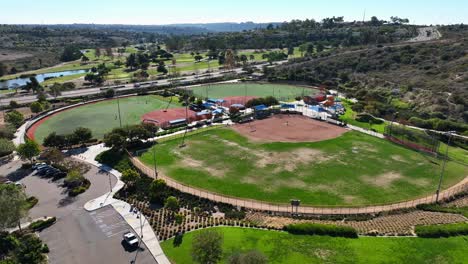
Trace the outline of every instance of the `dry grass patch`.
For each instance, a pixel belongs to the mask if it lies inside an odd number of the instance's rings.
[[[373,177],[367,176],[363,176],[362,178],[365,182],[376,186],[381,187],[387,188],[388,187],[395,181],[403,178],[403,177],[400,173],[394,172],[386,172],[388,173],[381,174],[377,176]]]

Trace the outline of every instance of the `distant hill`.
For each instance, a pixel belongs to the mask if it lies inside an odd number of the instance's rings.
[[[277,26],[283,23],[278,22],[264,23],[244,22],[240,23],[226,22],[220,23],[212,23],[190,24],[171,24],[167,26],[181,27],[186,28],[194,28],[192,27],[206,29],[207,31],[216,32],[240,32],[246,30],[263,29],[267,27],[267,26],[271,24],[274,26]]]

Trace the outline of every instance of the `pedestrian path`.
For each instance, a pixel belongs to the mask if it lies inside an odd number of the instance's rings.
[[[88,201],[84,206],[85,210],[90,212],[101,208],[105,206],[110,205],[117,211],[132,228],[137,235],[146,246],[155,259],[158,264],[170,264],[170,262],[165,255],[160,245],[156,235],[152,229],[151,226],[144,215],[138,212],[134,212],[130,210],[132,206],[125,202],[112,197],[125,185],[120,179],[121,173],[106,165],[101,164],[95,160],[95,157],[108,149],[102,144],[89,147],[85,152],[78,154],[72,156],[86,162],[114,175],[117,179],[117,183],[112,189],[112,191],[92,200]]]

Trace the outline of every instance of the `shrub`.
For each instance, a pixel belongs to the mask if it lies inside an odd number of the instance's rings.
[[[27,199],[28,207],[27,205],[28,209],[34,208],[33,207],[38,203],[38,199],[36,197],[32,196],[30,197],[28,197]]]
[[[0,157],[2,157],[11,154],[15,149],[15,147],[13,143],[9,140],[4,138],[0,138]]]
[[[105,164],[119,171],[119,172],[123,172],[124,170],[131,169],[132,165],[130,160],[125,152],[120,152],[113,150],[109,150],[100,154],[96,157],[96,161],[101,162],[99,163]]]
[[[419,237],[432,238],[446,237],[455,236],[459,236],[468,235],[468,223],[455,223],[457,224],[434,225],[420,226],[416,226],[415,228],[415,232]]]
[[[21,126],[24,121],[24,115],[19,112],[15,110],[12,110],[5,115],[5,121],[10,124],[17,128]]]
[[[357,232],[354,228],[345,226],[327,225],[322,224],[306,223],[301,223],[297,224],[292,224],[285,226],[284,230],[292,234],[311,235],[327,235],[337,237],[341,237],[356,238],[358,237]]]
[[[29,228],[35,231],[40,231],[50,226],[56,222],[56,218],[54,217],[53,217],[46,220],[38,220],[30,224]]]

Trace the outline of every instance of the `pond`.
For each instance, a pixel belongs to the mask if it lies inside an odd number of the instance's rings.
[[[66,76],[85,73],[89,71],[90,70],[68,70],[70,71],[66,71],[47,73],[39,74],[35,75],[35,76],[39,83],[41,83],[48,79],[53,78]],[[17,77],[19,78],[4,81],[0,81],[0,89],[14,89],[21,86],[26,85],[27,82],[29,82],[29,77],[25,78],[21,78]]]

